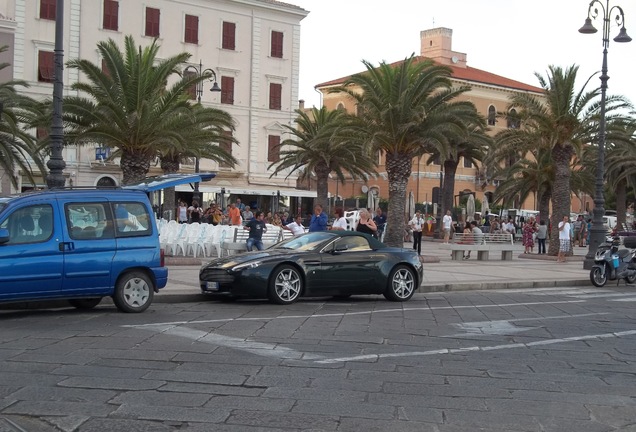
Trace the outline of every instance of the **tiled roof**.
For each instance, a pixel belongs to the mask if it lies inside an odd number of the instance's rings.
[[[452,71],[452,78],[469,82],[517,90],[528,91],[532,92],[543,93],[543,88],[530,85],[514,80],[482,70],[470,67],[461,67],[449,65]],[[328,86],[341,85],[351,77],[347,76],[341,78],[322,83],[315,86],[315,88],[319,88]],[[423,61],[426,57],[417,56],[415,62]],[[393,66],[397,66],[404,61],[399,61],[391,64]]]

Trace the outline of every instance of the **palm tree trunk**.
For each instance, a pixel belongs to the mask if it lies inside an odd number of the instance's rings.
[[[179,172],[180,163],[178,158],[170,158],[165,156],[161,158],[161,167],[164,174],[170,174]],[[173,210],[177,208],[176,199],[175,188],[173,187],[163,189],[164,202],[163,200],[163,208],[166,210]]]
[[[555,168],[555,175],[552,196],[552,215],[549,246],[548,253],[550,255],[557,256],[559,249],[559,237],[558,224],[562,221],[564,216],[570,216],[571,200],[571,196],[570,179],[571,175],[570,164],[573,153],[572,146],[568,143],[556,145],[552,148],[552,158]]]
[[[139,153],[123,152],[120,161],[120,165],[123,175],[122,181],[124,185],[135,184],[133,183],[141,182],[146,176],[150,168],[150,158],[147,154]]]
[[[622,231],[622,224],[626,223],[626,210],[627,188],[627,184],[625,179],[621,179],[618,183],[616,187],[616,202],[617,222],[617,226]]]
[[[328,199],[328,183],[330,171],[328,167],[323,165],[316,166],[314,171],[316,175],[316,184],[317,196],[314,202],[314,206],[318,204],[322,206],[325,211],[327,209]]]
[[[403,247],[404,243],[404,238],[406,195],[408,180],[411,174],[412,166],[412,159],[410,155],[386,153],[386,168],[389,185],[389,195],[387,220],[387,224],[384,239],[384,243],[389,246],[396,247]]]
[[[539,199],[539,223],[541,220],[546,221],[546,225],[549,221],[549,212],[551,193],[547,191],[540,194]]]
[[[455,177],[458,164],[458,161],[452,160],[446,160],[444,163],[444,178],[442,195],[441,204],[441,213],[442,217],[446,214],[446,210],[453,210],[453,202],[455,186]]]

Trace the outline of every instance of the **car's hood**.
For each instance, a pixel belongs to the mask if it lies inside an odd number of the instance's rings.
[[[203,266],[203,268],[209,267],[207,266],[218,268],[231,268],[237,265],[252,261],[258,261],[262,260],[273,259],[282,255],[288,255],[290,254],[303,253],[299,251],[280,249],[266,249],[268,250],[247,252],[227,257],[216,259]]]

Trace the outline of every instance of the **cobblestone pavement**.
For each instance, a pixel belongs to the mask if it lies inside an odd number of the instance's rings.
[[[419,431],[455,432],[460,431],[636,431],[636,290],[627,286],[593,289],[588,286],[431,293],[421,294],[408,303],[390,303],[378,297],[355,297],[345,301],[311,298],[286,307],[259,301],[155,304],[143,315],[120,314],[106,301],[95,310],[52,309],[0,312],[0,431],[96,431],[249,431]]]

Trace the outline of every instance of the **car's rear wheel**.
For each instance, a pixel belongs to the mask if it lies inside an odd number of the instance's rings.
[[[281,265],[274,270],[271,277],[268,295],[270,301],[279,304],[290,304],[296,301],[302,292],[303,286],[303,281],[300,273],[295,267],[288,265]]]
[[[387,287],[384,293],[385,299],[392,301],[407,301],[412,297],[416,288],[416,275],[412,269],[403,265],[394,267],[389,277]]]
[[[144,273],[140,271],[134,271],[122,275],[116,284],[115,291],[113,295],[113,301],[118,309],[123,312],[130,313],[137,313],[145,311],[151,305],[154,295],[154,287],[149,277]]]
[[[101,302],[102,298],[85,298],[81,299],[73,299],[69,300],[69,304],[74,307],[81,310],[89,310],[95,307]]]

